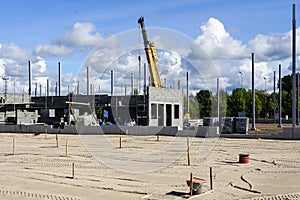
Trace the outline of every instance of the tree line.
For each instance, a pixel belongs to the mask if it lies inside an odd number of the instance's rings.
[[[247,90],[243,88],[235,88],[230,95],[227,91],[221,90],[219,92],[219,110],[220,116],[237,117],[239,112],[245,112],[246,116],[252,118],[252,89]],[[217,117],[217,94],[212,94],[212,92],[208,90],[201,90],[195,95],[191,94],[189,97],[189,109],[192,118],[196,119],[198,118],[213,117]],[[279,81],[276,88],[275,97],[274,99],[274,92],[270,93],[264,90],[255,90],[255,112],[256,118],[274,117],[274,110],[275,108],[275,113],[279,113],[279,94],[278,96]],[[282,78],[282,116],[289,115],[287,116],[292,116],[292,75],[287,75]],[[300,82],[297,80],[297,84]]]

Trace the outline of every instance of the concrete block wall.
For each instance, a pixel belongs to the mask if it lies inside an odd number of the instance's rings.
[[[148,112],[149,120],[149,126],[157,126],[159,125],[158,120],[160,119],[151,119],[151,104],[162,104],[164,105],[164,109],[163,111],[164,115],[163,119],[164,119],[162,126],[166,126],[166,104],[170,104],[172,108],[171,117],[172,115],[172,122],[171,126],[177,126],[182,127],[183,125],[183,98],[181,90],[162,88],[148,87],[148,98],[149,114]],[[179,117],[178,119],[174,119],[174,105],[179,105]],[[157,110],[158,112],[158,107]]]
[[[6,103],[26,103],[30,102],[30,96],[25,94],[11,94],[7,93],[6,96]],[[4,93],[0,93],[0,98],[5,99],[5,95]]]
[[[17,124],[34,124],[38,122],[38,118],[41,116],[39,115],[37,110],[34,111],[36,112],[31,112],[24,110],[26,111],[17,110]]]

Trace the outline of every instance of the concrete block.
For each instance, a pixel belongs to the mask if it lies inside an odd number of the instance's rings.
[[[197,134],[196,136],[199,137],[219,137],[219,127],[215,126],[216,127],[208,126],[204,126],[202,127],[198,127]]]
[[[285,128],[284,126],[282,135],[283,139],[300,139],[300,128],[295,128],[294,132],[294,136],[292,133],[292,127],[289,127]]]

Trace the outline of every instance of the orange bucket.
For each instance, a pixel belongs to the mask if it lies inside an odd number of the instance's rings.
[[[250,158],[249,160],[249,154],[239,154],[239,163],[241,163],[245,164],[249,163]]]

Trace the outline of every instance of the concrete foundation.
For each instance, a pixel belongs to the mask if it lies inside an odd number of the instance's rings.
[[[249,135],[245,134],[219,134],[219,127],[197,127],[191,130],[178,130],[178,127],[162,127],[128,126],[76,126],[64,126],[64,128],[59,129],[49,125],[38,124],[28,125],[6,125],[0,124],[0,133],[21,133],[38,134],[42,134],[46,132],[49,134],[54,134],[58,133],[63,134],[125,134],[127,129],[129,135],[142,136],[154,136],[158,134],[162,136],[197,137],[211,137],[240,138],[255,139],[259,138],[264,139],[284,139],[282,140],[296,139],[296,140],[300,139],[300,128],[295,128],[294,137],[292,134],[292,128],[283,128],[283,133],[274,135],[270,134],[262,134],[257,136],[254,134]]]
[[[154,126],[150,127],[140,126],[65,126],[59,129],[52,126],[45,125],[39,124],[33,125],[0,125],[0,133],[31,133],[35,134],[39,133],[42,134],[46,132],[49,134],[55,133],[66,134],[125,134],[128,130],[128,135],[143,136],[159,135],[164,136],[173,136],[208,137],[219,137],[219,127],[199,127],[192,130],[178,130],[178,127],[164,127]]]

